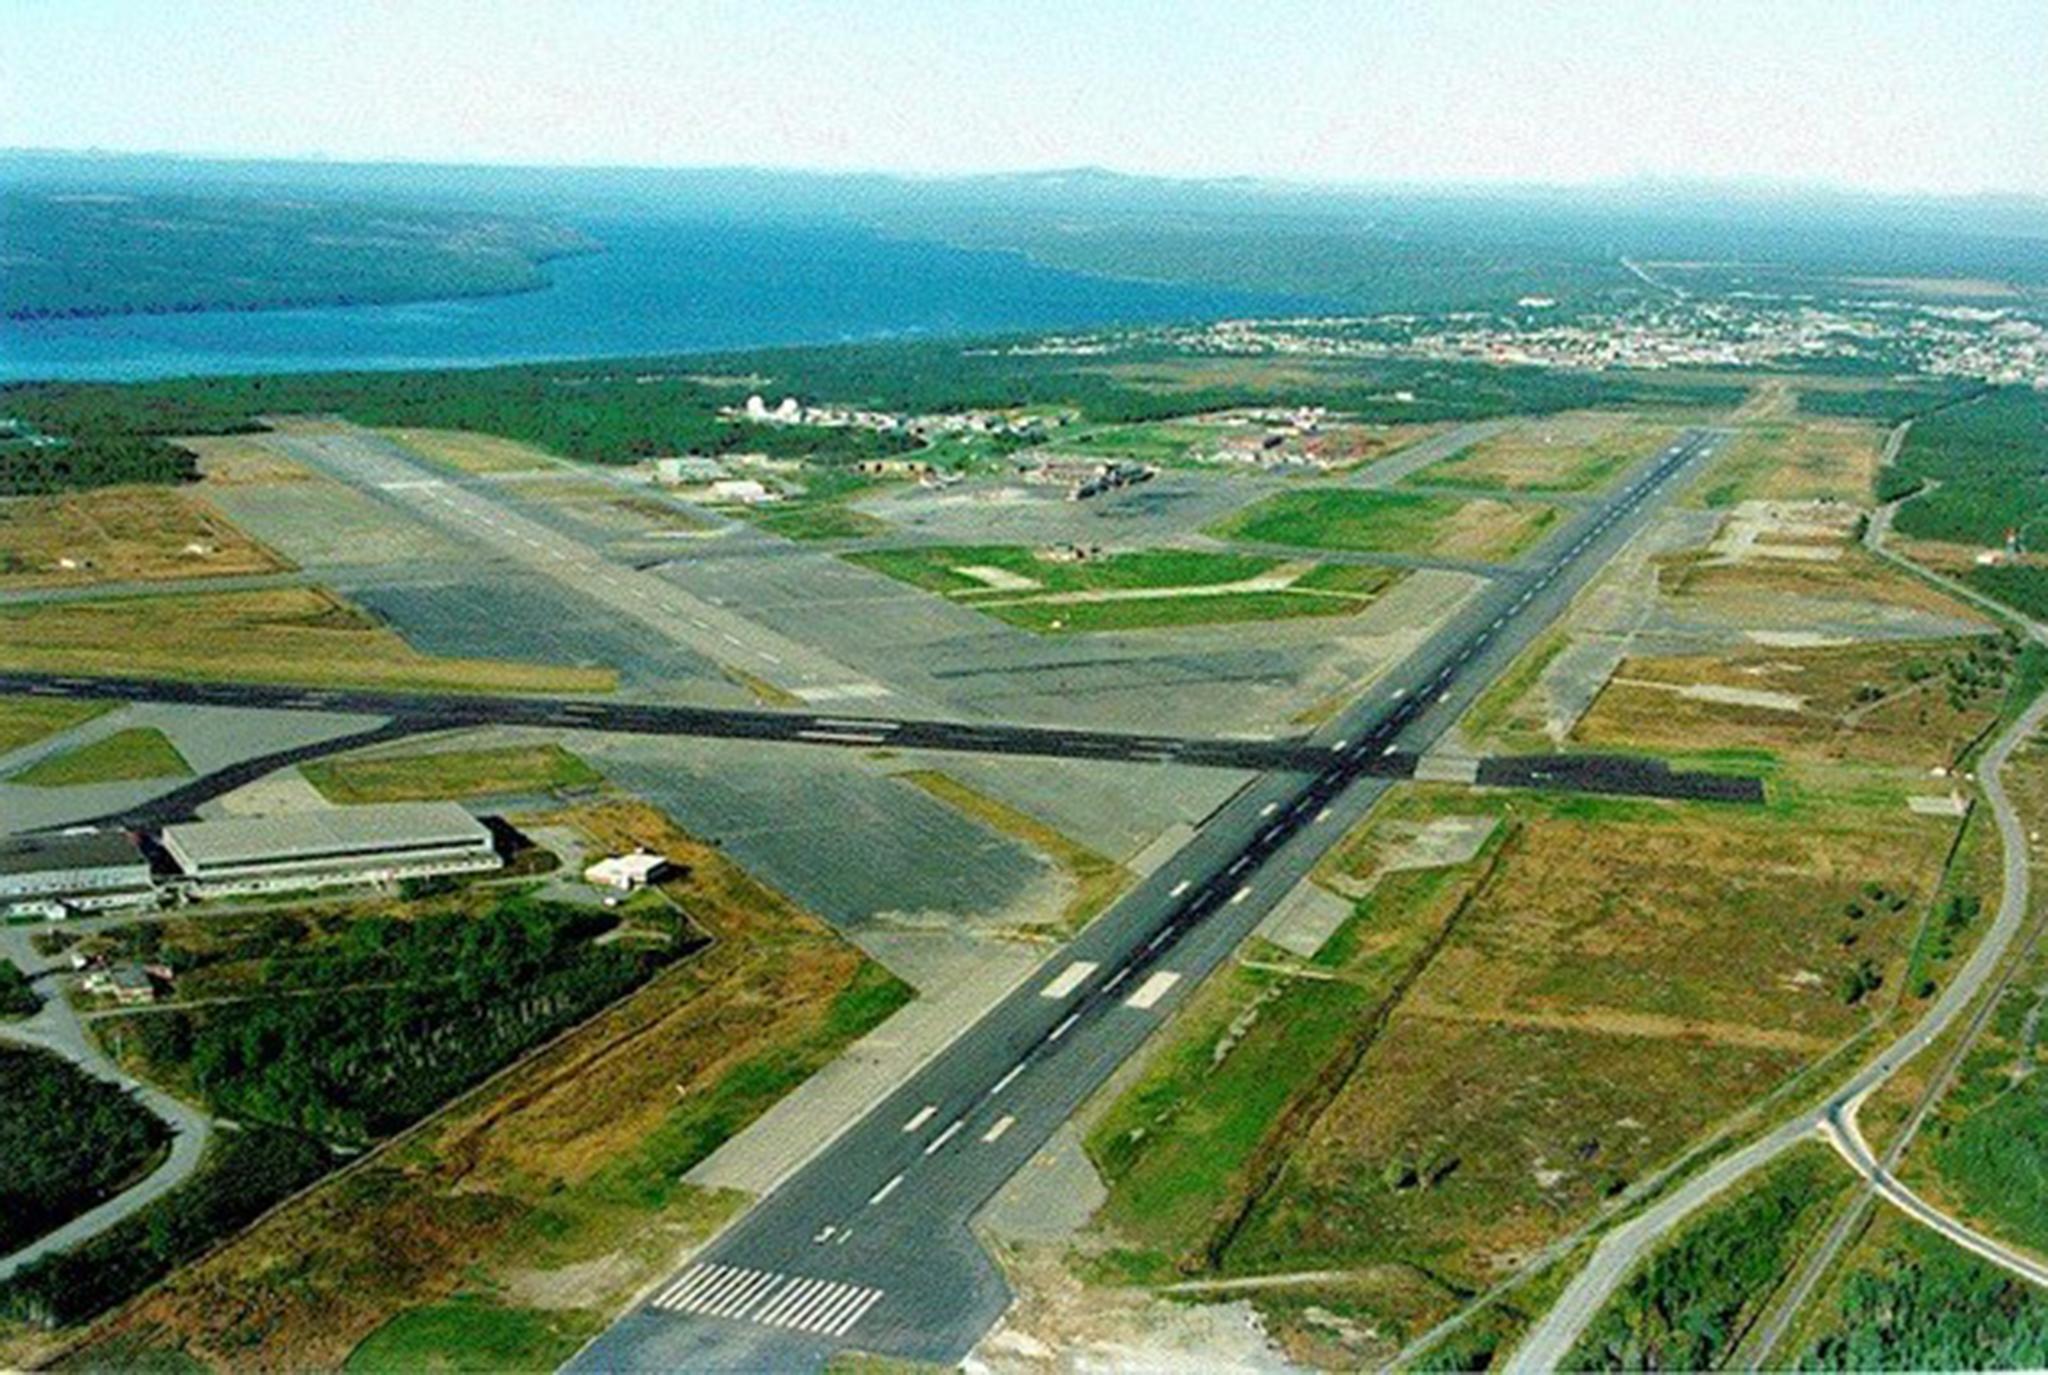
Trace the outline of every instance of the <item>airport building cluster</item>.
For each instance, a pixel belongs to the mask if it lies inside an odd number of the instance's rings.
[[[71,914],[216,897],[256,895],[488,871],[504,864],[490,828],[454,803],[420,802],[319,809],[283,815],[175,823],[154,832],[91,830],[0,839],[0,918],[59,918]]]

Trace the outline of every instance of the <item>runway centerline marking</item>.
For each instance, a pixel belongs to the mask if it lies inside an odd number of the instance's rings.
[[[964,1124],[962,1119],[956,1119],[936,1137],[924,1147],[923,1153],[927,1156],[934,1154],[948,1143],[962,1128]]]
[[[869,1206],[880,1205],[902,1184],[904,1176],[899,1173],[882,1186],[868,1201]]]
[[[1058,1041],[1079,1019],[1079,1013],[1071,1014],[1055,1027],[1048,1037],[1048,1041]]]

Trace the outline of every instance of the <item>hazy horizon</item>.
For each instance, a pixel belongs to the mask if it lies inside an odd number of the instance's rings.
[[[1251,178],[1280,184],[1478,189],[1678,183],[1907,195],[2048,194],[2047,27],[2039,0],[1916,1],[1887,7],[1572,3],[1522,9],[1475,3],[1354,5],[1292,0],[1257,10],[1183,10],[1151,0],[1030,7],[900,0],[850,11],[813,0],[767,6],[603,0],[573,7],[324,5],[305,0],[216,4],[0,0],[0,14],[25,61],[0,94],[0,143],[25,150],[297,161],[869,173],[914,177],[1017,174],[1094,167],[1169,179]]]

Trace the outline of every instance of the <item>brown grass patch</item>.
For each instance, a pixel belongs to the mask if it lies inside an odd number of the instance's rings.
[[[537,692],[608,691],[616,682],[611,670],[428,656],[417,651],[392,630],[330,592],[313,588],[278,588],[253,591],[0,606],[0,664],[23,670],[91,674],[130,674],[188,679],[237,679],[330,686],[345,684],[395,688]]]
[[[1717,506],[1758,499],[1788,501],[1832,500],[1853,504],[1868,504],[1885,439],[1882,427],[1858,420],[1810,420],[1745,424],[1697,485],[1693,500]]]
[[[425,428],[389,428],[376,431],[414,454],[440,466],[471,474],[516,473],[563,466],[563,461],[535,447],[492,435],[466,431]]]
[[[1678,433],[1675,426],[1645,422],[1626,415],[1598,412],[1572,412],[1524,422],[1449,459],[1426,468],[1411,480],[1420,483],[1446,483],[1518,490],[1592,490],[1603,486],[1629,464],[1657,452]]]
[[[0,587],[81,585],[114,581],[144,581],[276,572],[290,565],[241,531],[202,497],[176,488],[160,486],[118,486],[60,495],[0,501]]]
[[[181,437],[168,441],[196,455],[203,484],[216,487],[256,485],[309,480],[315,475],[308,469],[251,435]]]
[[[1925,767],[1949,764],[1988,727],[1999,707],[2001,675],[1987,676],[1984,686],[1968,696],[1951,694],[1957,680],[1949,665],[1964,661],[1978,640],[1893,642],[1810,649],[1759,647],[1722,655],[1631,658],[1622,663],[1574,728],[1572,739],[1581,744],[1684,752],[1721,749],[1766,750],[1792,758]],[[1799,701],[1795,710],[1684,695],[1686,688],[1772,694]]]

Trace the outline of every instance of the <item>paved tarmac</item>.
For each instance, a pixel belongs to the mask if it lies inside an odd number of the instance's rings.
[[[1377,761],[1416,754],[1435,741],[1641,526],[1653,502],[1712,453],[1719,436],[1696,430],[1644,464],[1603,503],[1570,520],[1543,546],[1529,580],[1485,589],[1367,697],[1312,739],[1322,767],[1268,772],[1253,780],[1172,857],[942,1052],[681,1270],[663,1279],[569,1365],[576,1371],[817,1369],[842,1348],[943,1363],[960,1361],[1009,1304],[1008,1288],[969,1230],[973,1215],[1390,787]]]

